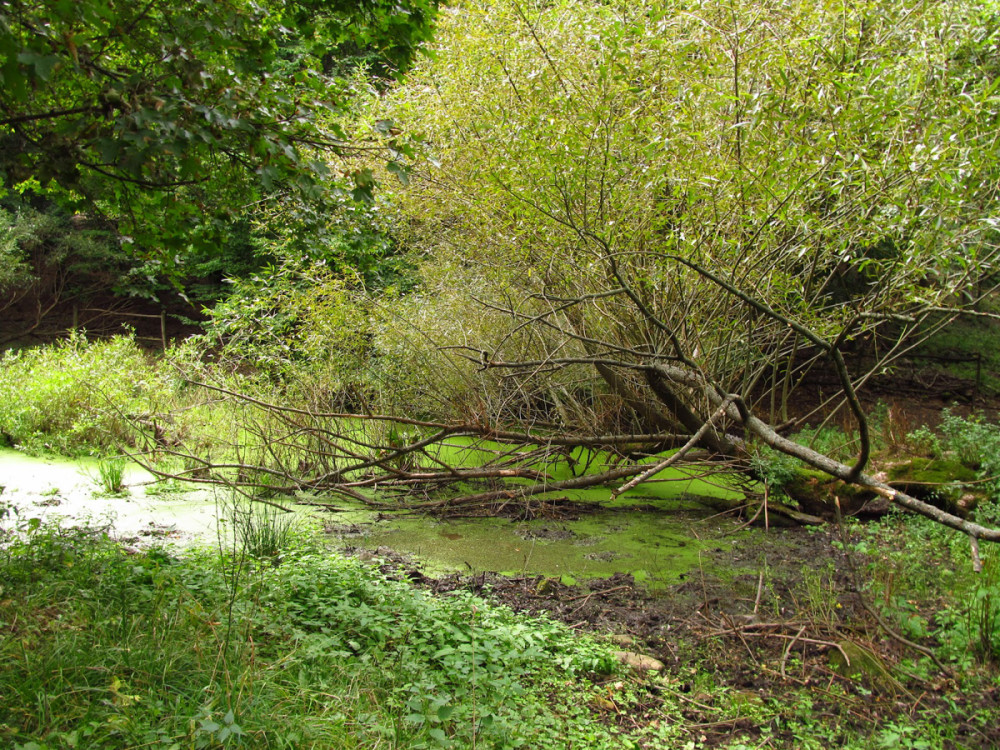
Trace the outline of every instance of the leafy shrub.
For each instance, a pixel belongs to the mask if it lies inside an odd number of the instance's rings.
[[[979,471],[983,477],[1000,475],[1000,425],[988,423],[982,414],[964,418],[955,414],[950,409],[944,409],[940,429],[942,436],[941,444],[945,451],[952,452],[959,461]]]
[[[153,404],[165,398],[169,388],[131,336],[123,336],[104,341],[89,341],[82,335],[74,335],[55,346],[6,352],[0,359],[0,433],[7,442],[35,451],[49,449],[71,454],[110,449],[117,445],[133,443],[135,435],[127,417],[154,412]]]
[[[942,627],[940,636],[946,656],[957,663],[966,662],[971,654],[983,662],[1000,663],[1000,565],[993,555],[983,560],[983,569],[956,603],[940,613],[937,619]]]
[[[765,445],[756,447],[750,461],[752,470],[758,479],[766,484],[771,493],[781,493],[796,477],[800,464],[797,459],[775,450]]]
[[[925,425],[910,432],[907,436],[907,440],[910,450],[915,453],[922,456],[939,456],[942,451],[940,438],[937,434]]]
[[[992,502],[980,504],[976,510],[977,521],[988,524],[1000,522],[1000,425],[988,422],[982,413],[963,418],[946,408],[943,412],[938,434],[924,426],[908,434],[907,441],[913,449],[935,458],[950,457],[975,470],[979,481],[977,489],[987,494]]]
[[[13,289],[26,284],[33,280],[32,270],[19,243],[26,232],[20,217],[13,217],[6,211],[0,209],[0,292],[6,293]]]

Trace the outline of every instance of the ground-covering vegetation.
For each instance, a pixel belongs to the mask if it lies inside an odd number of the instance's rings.
[[[752,553],[726,570],[702,571],[699,585],[677,585],[668,597],[648,598],[619,582],[586,588],[494,581],[499,594],[519,607],[579,614],[593,597],[599,610],[632,612],[617,627],[667,664],[661,673],[636,673],[615,664],[610,640],[601,642],[546,617],[524,616],[468,591],[482,584],[470,578],[443,595],[415,589],[413,568],[346,559],[299,531],[270,527],[270,517],[238,503],[226,510],[237,531],[213,548],[138,550],[111,540],[105,527],[60,528],[21,518],[4,523],[18,534],[6,539],[0,558],[3,585],[0,595],[0,738],[18,750],[69,748],[370,747],[790,748],[993,747],[997,740],[995,718],[1000,692],[995,666],[1000,653],[1000,591],[995,556],[986,555],[983,573],[976,575],[961,539],[930,521],[896,514],[879,523],[804,535],[813,560],[779,562],[789,543],[759,531],[745,545]]]
[[[525,619],[471,596],[430,597],[363,564],[334,555],[305,540],[281,548],[280,555],[249,556],[262,548],[237,542],[232,550],[190,550],[179,556],[161,549],[128,550],[107,539],[106,529],[87,527],[65,530],[36,524],[3,548],[2,624],[3,697],[0,701],[0,731],[7,746],[22,748],[120,747],[466,747],[562,746],[563,738],[590,746],[613,746],[615,731],[575,705],[579,697],[600,693],[586,675],[610,673],[610,651],[555,623]]]
[[[477,651],[503,664],[523,658],[504,638],[515,632],[532,655],[516,686],[483,687],[470,673],[464,642],[431,638],[448,623],[487,623],[490,603],[459,598],[448,604],[295,536],[276,508],[236,502],[226,512],[238,532],[231,547],[195,553],[140,552],[118,548],[98,531],[33,528],[29,517],[5,519],[27,535],[5,546],[3,639],[10,678],[22,686],[4,706],[7,736],[22,747],[123,746],[351,746],[359,742],[404,747],[474,746],[576,746],[699,747],[991,747],[1000,624],[995,554],[984,548],[976,574],[966,537],[895,512],[881,522],[819,532],[806,554],[769,547],[781,565],[754,556],[723,570],[704,571],[694,587],[660,594],[687,603],[654,621],[671,623],[671,630],[635,628],[643,617],[593,618],[601,633],[612,623],[668,663],[664,676],[650,681],[623,674],[573,678],[557,668],[572,652],[538,644],[569,641],[567,633],[505,612],[501,630],[477,629]],[[22,423],[25,398],[39,392],[32,414],[77,415],[76,421],[39,421],[31,431],[5,433],[11,443],[37,452],[46,446],[98,453],[164,444],[145,458],[166,473],[237,485],[256,498],[274,498],[303,452],[291,433],[276,447],[273,436],[284,422],[247,401],[264,398],[295,406],[314,424],[313,404],[304,398],[343,383],[329,378],[329,361],[286,357],[280,369],[240,370],[224,351],[213,366],[184,347],[164,359],[152,359],[127,338],[10,353],[0,366],[0,380],[14,395],[0,410],[3,425]],[[993,525],[997,518],[996,424],[984,415],[945,411],[935,425],[903,429],[883,406],[872,420],[876,469],[921,459],[945,467],[943,476],[910,477],[924,497],[975,494],[974,518]],[[535,596],[580,620],[579,603],[603,602],[600,585],[533,581],[508,602],[532,609]],[[800,474],[793,458],[762,448],[756,458],[770,500],[778,500]],[[828,425],[803,431],[795,439],[835,457],[851,451],[851,437]],[[865,665],[859,676],[833,664],[838,647]],[[192,385],[176,368],[226,388],[239,397]],[[629,583],[628,612],[641,612],[645,595]],[[55,658],[84,653],[53,674]],[[287,384],[285,375],[309,371],[313,378]],[[471,717],[493,715],[493,725],[480,728]],[[233,455],[254,458],[258,464],[234,466]],[[245,471],[284,465],[282,475]],[[749,516],[761,499],[750,491]],[[955,464],[969,473],[956,481]]]
[[[154,405],[170,395],[169,370],[155,370],[146,354],[128,336],[99,342],[89,342],[82,336],[71,336],[56,346],[5,352],[0,365],[0,398],[4,405],[0,419],[0,433],[7,444],[35,451],[46,449],[69,455],[114,450],[117,445],[130,443],[128,417],[156,411]]]

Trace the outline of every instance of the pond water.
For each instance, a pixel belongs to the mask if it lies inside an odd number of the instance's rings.
[[[610,491],[606,487],[560,494],[559,498],[583,504],[585,510],[566,517],[565,504],[553,504],[549,513],[543,506],[532,520],[477,518],[440,521],[421,516],[373,511],[359,504],[344,503],[331,511],[304,505],[295,506],[299,524],[323,534],[333,546],[355,550],[391,549],[412,558],[428,575],[496,571],[510,574],[543,575],[569,581],[627,573],[652,586],[672,582],[728,546],[717,534],[718,522],[705,522],[712,512],[697,503],[697,495],[729,495],[734,491],[695,479],[646,485],[607,504]],[[226,536],[227,501],[223,493],[170,482],[158,482],[138,465],[126,469],[127,494],[113,497],[100,492],[97,460],[27,456],[14,450],[0,450],[0,502],[14,510],[0,524],[9,530],[34,518],[68,524],[91,523],[109,527],[113,536],[134,544],[156,541],[211,544]]]
[[[530,521],[485,518],[439,521],[410,517],[395,518],[389,521],[329,524],[327,528],[343,545],[371,549],[386,548],[406,553],[423,562],[422,569],[431,574],[454,572],[473,573],[490,570],[510,575],[542,575],[559,578],[570,584],[577,578],[605,577],[620,573],[632,574],[637,580],[653,584],[674,580],[698,565],[702,551],[708,546],[719,547],[716,541],[707,542],[691,533],[700,519],[696,514],[621,510],[586,514],[572,520],[535,519]]]
[[[121,495],[102,494],[100,487],[98,460],[90,458],[73,459],[29,456],[14,450],[0,450],[0,506],[9,506],[13,511],[1,524],[9,529],[34,518],[67,524],[87,523],[109,527],[117,538],[166,538],[181,541],[209,541],[215,538],[217,526],[217,504],[214,492],[155,482],[154,477],[134,463],[126,467],[124,478],[128,492]]]

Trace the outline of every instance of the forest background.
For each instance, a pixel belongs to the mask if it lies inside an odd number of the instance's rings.
[[[613,496],[673,465],[707,469],[744,489],[746,513],[812,524],[902,507],[959,532],[971,574],[993,564],[978,542],[999,540],[998,430],[987,415],[957,408],[924,427],[899,420],[897,404],[875,406],[922,358],[959,360],[936,366],[941,405],[996,396],[997,112],[997,10],[991,3],[583,3],[283,2],[121,6],[53,1],[4,3],[0,12],[0,171],[3,175],[0,253],[3,361],[0,432],[11,445],[72,453],[128,451],[170,477],[223,485],[263,499],[302,491],[332,493],[360,502],[456,513],[489,512],[587,486],[609,486]],[[977,593],[979,624],[965,631],[979,657],[997,658],[995,579],[962,588]],[[441,445],[468,439],[474,460],[457,461]],[[156,362],[135,342],[144,338],[160,343]],[[107,339],[125,318],[138,334]]]

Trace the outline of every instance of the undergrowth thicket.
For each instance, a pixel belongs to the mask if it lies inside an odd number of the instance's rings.
[[[982,570],[975,573],[968,540],[927,519],[893,513],[883,522],[869,526],[857,525],[852,532],[857,536],[851,550],[861,554],[865,565],[865,581],[871,600],[902,635],[917,642],[933,644],[939,658],[965,673],[981,665],[994,669],[1000,665],[1000,561],[991,546],[980,554]]]
[[[195,383],[206,380],[235,391],[274,398],[276,389],[281,390],[265,373],[232,371],[205,361],[205,342],[181,343],[157,358],[144,351],[131,335],[99,340],[77,333],[52,346],[9,351],[0,355],[0,443],[31,453],[56,453],[70,456],[93,455],[110,457],[122,450],[176,448],[205,459],[220,446],[242,445],[256,449],[267,440],[267,425],[248,423],[242,409]],[[105,468],[113,467],[114,459],[105,459]]]
[[[102,341],[89,341],[81,334],[72,334],[69,338],[53,346],[7,351],[0,358],[0,440],[30,451],[53,451],[69,455],[77,455],[114,448],[134,441],[134,430],[129,420],[149,413],[172,396],[172,388],[168,372],[156,366],[129,335]]]

